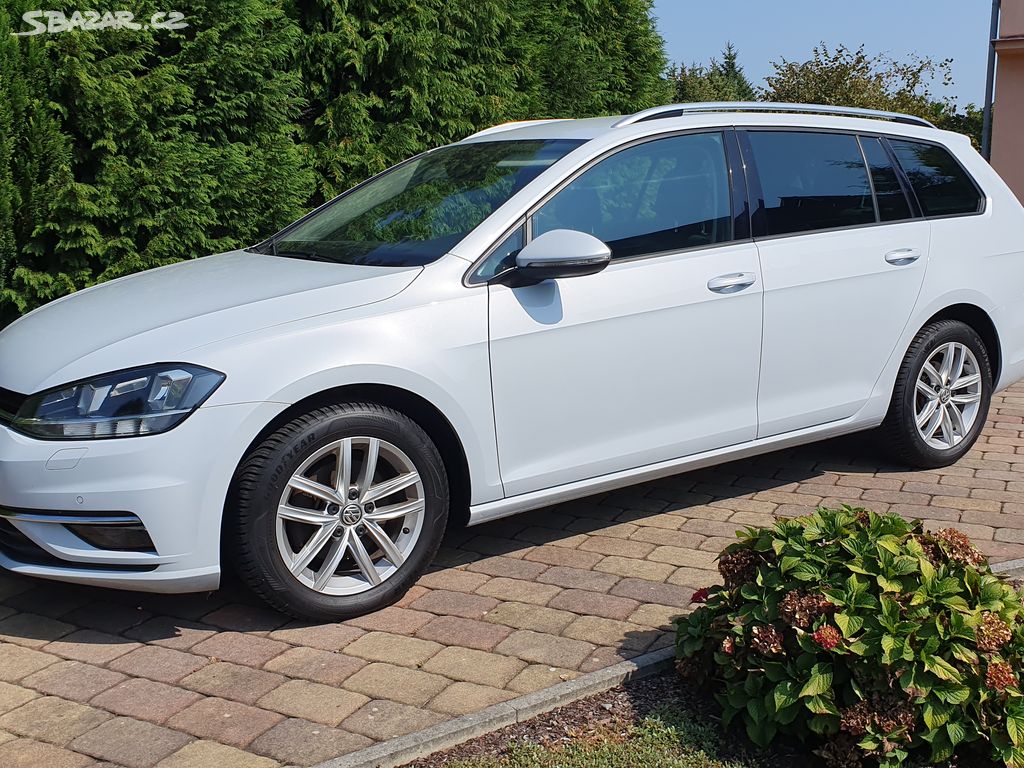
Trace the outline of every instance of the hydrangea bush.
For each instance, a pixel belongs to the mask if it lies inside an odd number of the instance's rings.
[[[752,741],[765,747],[780,733],[811,741],[830,767],[947,765],[956,757],[1009,768],[1024,768],[1024,695],[1019,684],[1024,656],[1024,617],[1020,593],[994,575],[967,536],[953,529],[926,533],[921,523],[846,507],[839,510],[820,509],[808,517],[780,521],[768,529],[749,529],[720,555],[719,568],[724,585],[697,591],[693,600],[704,604],[678,622],[677,647],[681,675],[713,688],[726,725],[740,717]]]

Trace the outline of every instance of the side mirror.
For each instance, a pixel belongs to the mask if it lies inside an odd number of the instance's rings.
[[[535,284],[546,280],[590,275],[600,272],[611,262],[611,251],[605,243],[590,234],[566,229],[556,229],[545,233],[533,240],[519,252],[516,258],[516,268],[507,273],[508,282],[515,287]]]

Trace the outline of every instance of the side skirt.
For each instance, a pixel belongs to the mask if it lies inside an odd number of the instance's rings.
[[[470,507],[469,526],[476,525],[535,509],[660,478],[791,447],[875,428],[880,422],[866,424],[855,416],[847,419],[706,452],[553,487]]]

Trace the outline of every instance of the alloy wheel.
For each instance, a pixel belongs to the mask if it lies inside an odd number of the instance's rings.
[[[983,383],[978,361],[968,346],[959,342],[948,342],[936,348],[922,367],[916,382],[915,397],[916,424],[920,435],[929,446],[941,450],[949,450],[963,441],[972,429],[979,414]]]
[[[297,581],[322,594],[351,595],[369,591],[394,575],[410,555],[419,540],[425,516],[424,485],[413,463],[399,447],[375,437],[350,437],[323,446],[304,461],[288,481],[277,510],[276,527],[278,549],[288,571]]]

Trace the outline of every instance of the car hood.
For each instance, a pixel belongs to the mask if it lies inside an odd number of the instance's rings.
[[[386,300],[406,288],[423,269],[419,267],[398,268],[346,265],[271,256],[244,251],[233,251],[143,272],[79,291],[31,312],[0,332],[0,386],[27,394],[88,376],[155,362],[187,362],[186,353],[191,349],[262,328]]]

